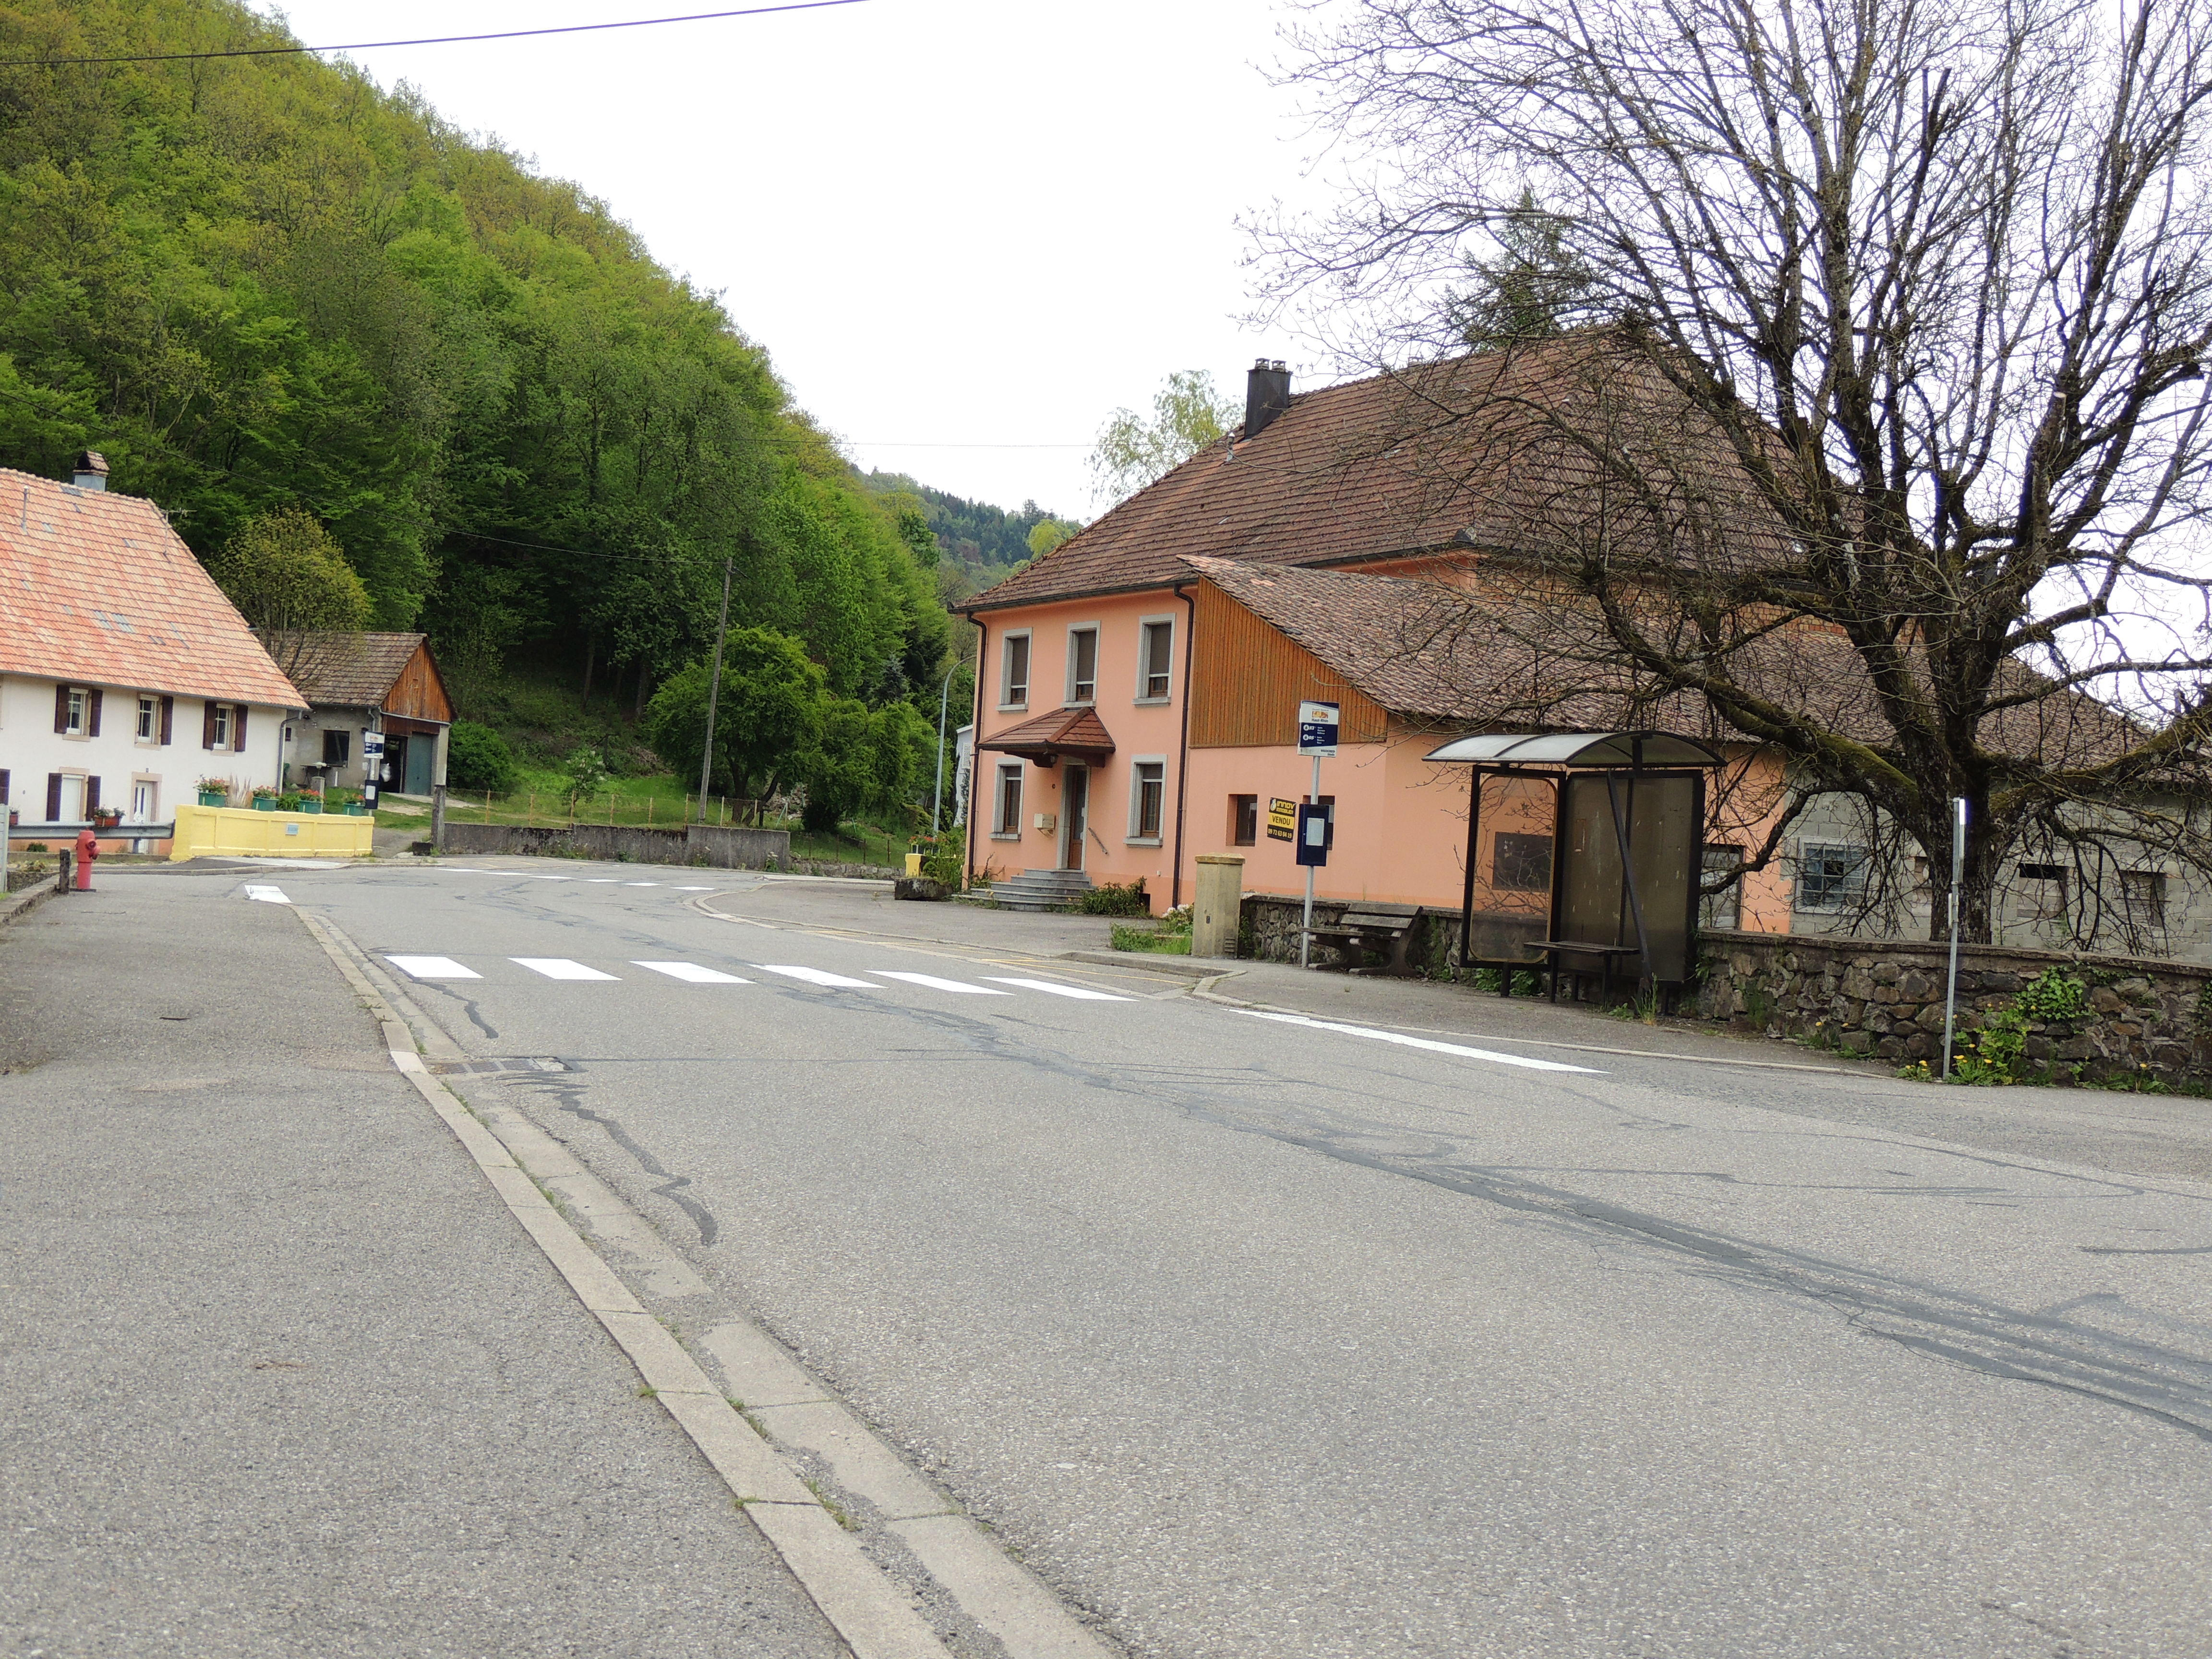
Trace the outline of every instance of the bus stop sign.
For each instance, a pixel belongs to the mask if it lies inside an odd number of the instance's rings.
[[[1298,717],[1299,732],[1297,752],[1302,756],[1332,757],[1336,754],[1340,724],[1340,705],[1334,702],[1306,702],[1300,703]]]

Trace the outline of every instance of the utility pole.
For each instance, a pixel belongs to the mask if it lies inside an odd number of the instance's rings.
[[[706,803],[709,791],[713,747],[714,738],[720,678],[726,632],[727,613],[734,559],[726,556],[710,680],[699,794],[699,823],[706,823]]]
[[[940,695],[940,715],[937,750],[936,780],[933,806],[933,836],[940,832],[945,763],[945,742],[947,720],[950,678],[966,663],[964,658],[948,669],[942,683]]]

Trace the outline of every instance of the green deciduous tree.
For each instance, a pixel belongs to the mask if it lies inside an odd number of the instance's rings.
[[[1155,399],[1150,421],[1127,409],[1115,410],[1100,434],[1089,461],[1095,498],[1106,502],[1119,501],[1152,483],[1227,433],[1240,421],[1243,412],[1234,403],[1219,396],[1207,371],[1194,370],[1171,373]]]
[[[271,509],[248,520],[209,563],[210,572],[249,624],[260,632],[282,668],[291,669],[304,630],[353,630],[363,627],[372,609],[368,592],[336,541],[312,516],[294,507]]]
[[[718,792],[763,799],[799,781],[819,745],[824,705],[830,699],[824,674],[808,659],[799,641],[765,629],[736,627],[726,641],[716,714],[712,786]],[[646,729],[657,753],[685,776],[696,776],[703,756],[710,666],[694,661],[671,675],[651,701]]]

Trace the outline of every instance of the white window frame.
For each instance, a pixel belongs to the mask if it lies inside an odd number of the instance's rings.
[[[1175,670],[1177,618],[1170,613],[1138,618],[1138,643],[1133,702],[1138,705],[1164,705],[1172,702],[1175,690]],[[1147,647],[1152,629],[1165,629],[1168,637],[1166,690],[1156,696],[1149,691]]]
[[[225,702],[213,702],[212,734],[214,740],[210,747],[210,752],[230,752],[234,744],[235,711],[232,704]]]
[[[1030,629],[1009,630],[1002,635],[1001,657],[998,708],[1002,712],[1026,709],[1029,706],[1030,691],[1034,686],[1036,664],[1034,638]],[[1016,641],[1024,641],[1025,659],[1024,678],[1019,699],[1014,698],[1012,670],[1013,645]]]
[[[1068,623],[1066,632],[1065,695],[1062,707],[1097,707],[1098,676],[1103,645],[1103,629],[1097,621]],[[1078,635],[1088,632],[1093,636],[1092,672],[1090,697],[1079,699],[1076,695],[1076,640]]]
[[[1022,835],[1022,816],[1026,799],[1024,764],[1018,760],[999,763],[994,769],[992,800],[993,824],[990,838],[996,841],[1018,842]],[[1012,829],[1004,828],[1006,821],[1004,809],[1006,785],[1009,778],[1014,781],[1017,792]]]
[[[67,712],[64,731],[59,735],[71,738],[85,738],[88,737],[91,701],[90,688],[70,685],[66,688]]]
[[[1156,848],[1163,844],[1165,821],[1167,757],[1164,754],[1132,757],[1129,763],[1127,845]],[[1161,832],[1147,836],[1140,833],[1140,813],[1144,768],[1158,767],[1159,781]]]
[[[136,694],[137,705],[135,742],[141,746],[159,746],[161,701],[156,694]]]

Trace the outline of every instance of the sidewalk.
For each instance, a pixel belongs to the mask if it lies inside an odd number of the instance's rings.
[[[49,904],[0,935],[0,1654],[258,1656],[833,1656],[844,1651],[828,1625],[606,1337],[489,1189],[465,1153],[390,1064],[374,1024],[289,907],[241,900],[228,882],[138,882]]]

